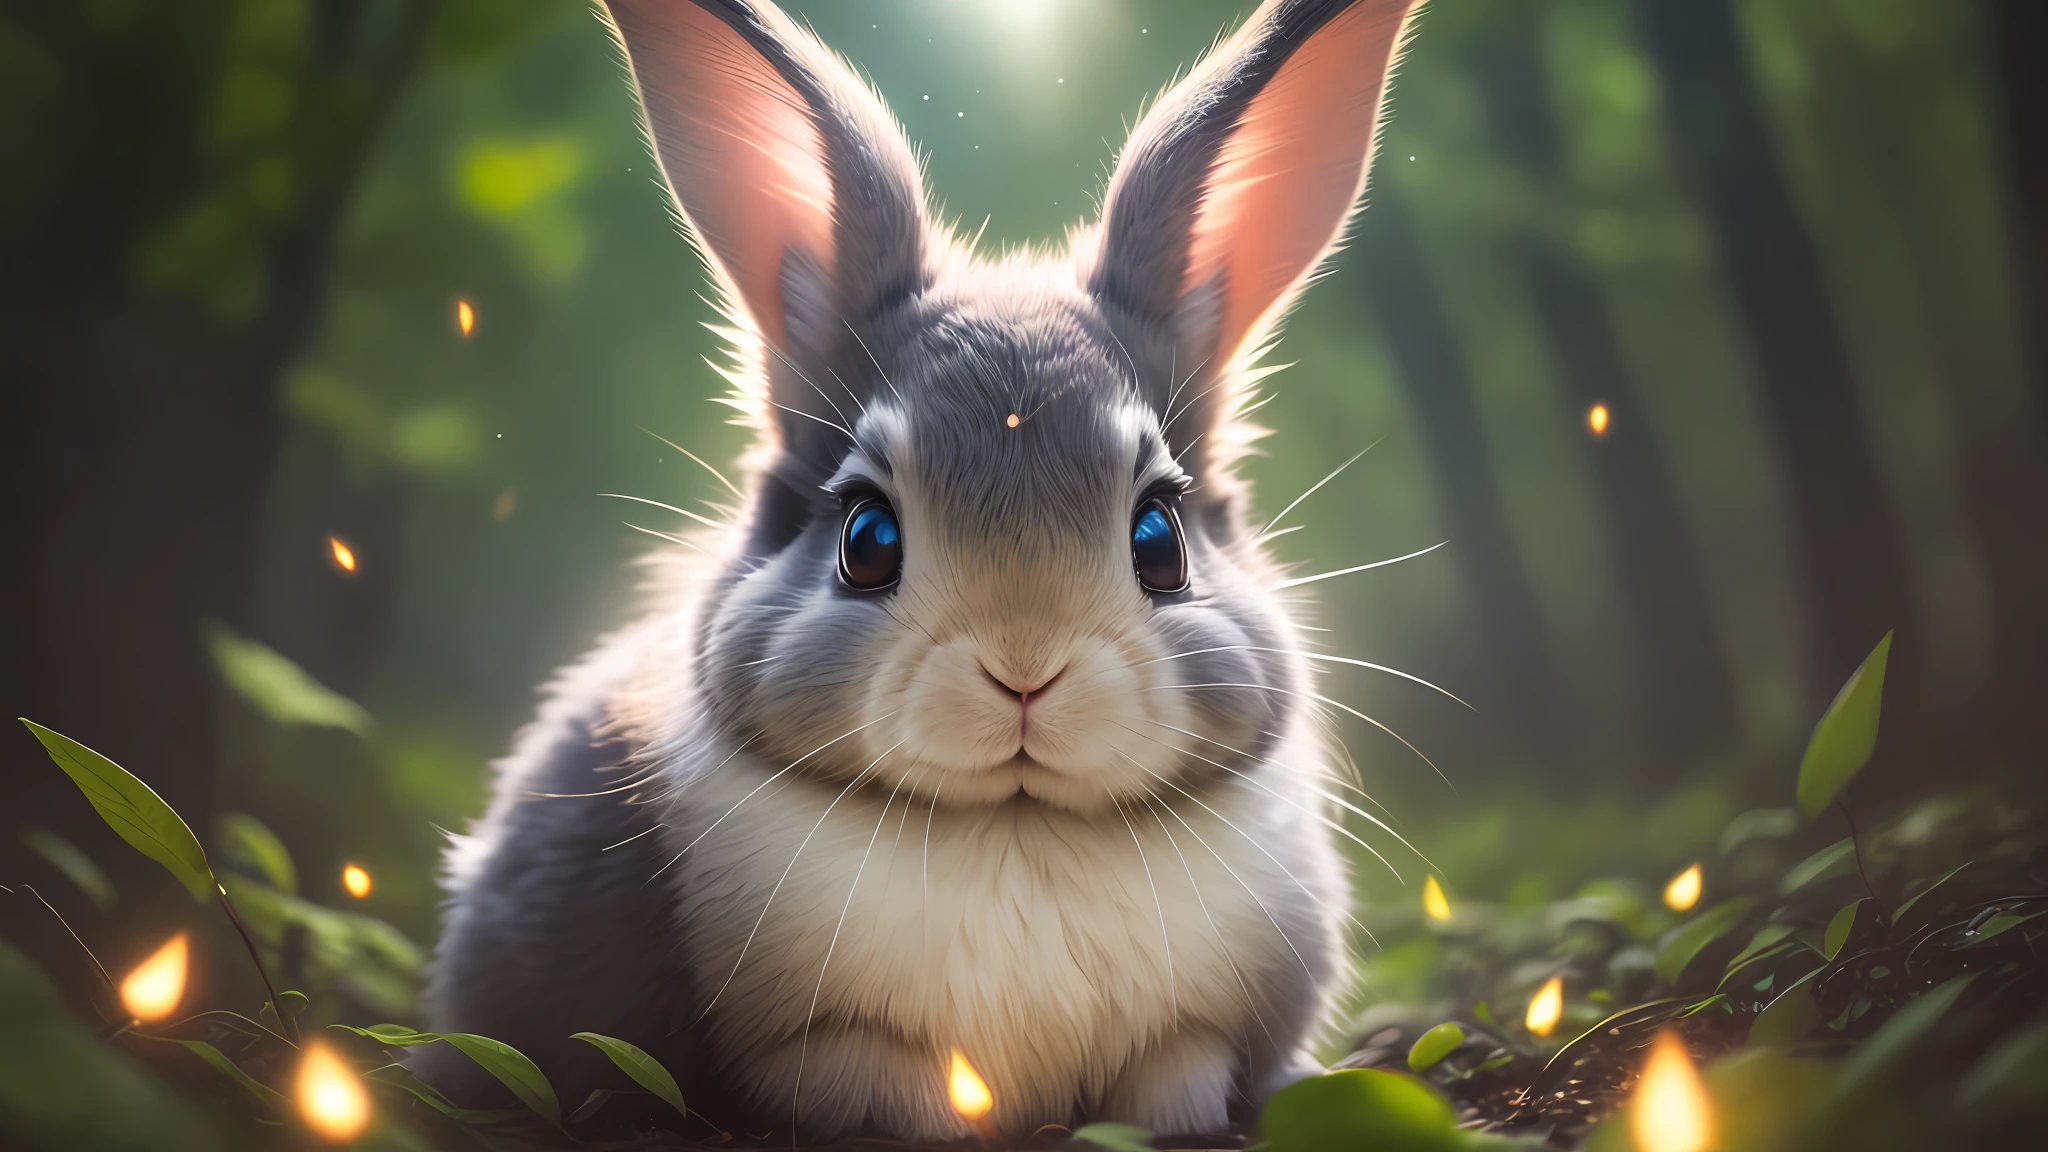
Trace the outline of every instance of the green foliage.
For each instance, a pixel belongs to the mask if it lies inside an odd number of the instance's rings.
[[[116,900],[116,894],[111,880],[97,864],[71,841],[45,828],[31,826],[23,829],[21,836],[23,844],[57,869],[89,898],[103,912],[110,911]]]
[[[293,1111],[290,1101],[279,1092],[251,1076],[212,1044],[203,1041],[150,1036],[145,1035],[143,1039],[160,1041],[177,1045],[196,1056],[246,1093],[261,1106],[280,1117],[290,1117]]]
[[[409,1046],[446,1042],[467,1056],[509,1089],[521,1102],[551,1123],[559,1123],[561,1119],[559,1104],[552,1086],[536,1065],[523,1054],[501,1041],[473,1034],[420,1032],[396,1024],[382,1024],[364,1028],[342,1025],[335,1026],[388,1046]]]
[[[1095,1145],[1113,1152],[1151,1152],[1153,1134],[1147,1130],[1133,1125],[1114,1123],[1092,1123],[1073,1131],[1073,1139]]]
[[[1462,1145],[1452,1108],[1437,1092],[1418,1080],[1392,1072],[1367,1069],[1351,1069],[1303,1080],[1276,1093],[1262,1112],[1261,1128],[1270,1152],[1324,1152],[1340,1148],[1370,1148],[1380,1152],[1448,1152]]]
[[[1876,749],[1884,678],[1893,635],[1888,631],[1871,653],[1845,683],[1816,726],[1800,764],[1797,791],[1799,808],[1810,819],[1818,816],[1869,761]]]
[[[1849,1096],[1879,1083],[1939,1023],[1978,975],[1973,973],[1950,980],[1914,998],[1894,1015],[1843,1064],[1835,1089],[1839,1096]]]
[[[677,1083],[665,1067],[644,1051],[629,1042],[591,1032],[578,1032],[571,1036],[598,1048],[634,1081],[672,1106],[681,1114],[687,1115],[688,1111]]]
[[[412,1011],[417,980],[425,961],[424,951],[395,927],[377,918],[328,908],[250,879],[230,874],[223,883],[254,936],[275,954],[281,952],[288,930],[302,933],[306,974],[317,986],[337,988],[372,1011],[395,1014]]]
[[[1826,927],[1823,939],[1822,954],[1825,959],[1832,961],[1836,959],[1849,939],[1860,911],[1868,901],[1868,896],[1851,902],[1840,909],[1831,919]]]
[[[218,819],[216,841],[221,856],[229,865],[240,867],[286,895],[298,895],[298,884],[296,870],[288,850],[269,828],[247,813],[226,812]]]
[[[1814,853],[1785,875],[1779,886],[1780,895],[1790,895],[1817,883],[1850,874],[1855,868],[1856,845],[1850,838],[1844,838]]]
[[[1410,1048],[1407,1057],[1407,1065],[1412,1071],[1423,1072],[1437,1064],[1466,1041],[1465,1033],[1457,1024],[1447,1022],[1434,1026],[1422,1034]]]
[[[198,901],[212,898],[218,886],[202,847],[182,818],[147,785],[105,757],[70,738],[23,718],[24,722],[60,768],[71,777],[107,825],[131,845],[169,870]]]
[[[1738,897],[1722,902],[1667,934],[1657,952],[1654,967],[1657,976],[1674,982],[1701,951],[1734,928],[1753,905],[1754,901],[1746,897]]]
[[[206,629],[207,646],[217,671],[233,690],[275,722],[282,725],[339,728],[367,738],[374,728],[374,721],[361,706],[323,686],[295,662],[266,645],[239,635],[218,622],[210,622]]]

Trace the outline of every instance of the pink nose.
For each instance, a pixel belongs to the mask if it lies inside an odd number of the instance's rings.
[[[1058,678],[1062,669],[1044,677],[1033,683],[1023,683],[1000,675],[990,670],[984,664],[983,671],[990,680],[1005,690],[1027,702],[1029,696],[1043,690]]]

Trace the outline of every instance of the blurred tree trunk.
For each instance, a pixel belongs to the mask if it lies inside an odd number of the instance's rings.
[[[280,375],[308,344],[322,315],[330,254],[346,200],[417,53],[425,6],[318,0],[298,23],[255,0],[154,5],[47,5],[9,9],[5,32],[39,64],[15,90],[25,97],[6,145],[9,201],[0,230],[0,331],[10,367],[3,448],[9,561],[0,567],[0,706],[62,730],[130,767],[206,833],[218,747],[216,681],[200,639],[203,619],[241,620],[254,563],[254,534],[279,436],[276,396]],[[24,733],[15,733],[0,752],[13,786],[11,810],[90,825],[81,800]],[[124,852],[100,857],[117,875],[150,868]]]
[[[1396,180],[1376,181],[1369,210],[1360,215],[1354,238],[1368,301],[1376,314],[1400,382],[1421,429],[1436,489],[1449,522],[1451,552],[1472,598],[1479,631],[1489,653],[1488,680],[1473,693],[1499,734],[1498,746],[1525,748],[1534,760],[1568,771],[1576,754],[1559,665],[1544,634],[1539,609],[1503,504],[1500,480],[1482,428],[1466,364],[1433,287],[1408,208]]]
[[[1620,591],[1628,690],[1625,747],[1634,760],[1696,756],[1729,740],[1736,715],[1727,661],[1716,632],[1705,568],[1667,459],[1621,347],[1601,284],[1569,245],[1569,222],[1559,219],[1570,200],[1562,143],[1538,54],[1533,8],[1516,5],[1496,10],[1503,19],[1477,51],[1472,71],[1484,96],[1495,139],[1505,157],[1528,173],[1540,199],[1558,210],[1539,212],[1536,226],[1521,236],[1532,296],[1572,424],[1583,428],[1584,414],[1596,403],[1606,402],[1621,422],[1614,436],[1584,439],[1609,535],[1616,583]]]
[[[1679,165],[1712,228],[1717,257],[1744,325],[1790,485],[1815,681],[1809,705],[1816,713],[1889,628],[1900,632],[1888,696],[1902,703],[1920,699],[1918,620],[1907,577],[1902,540],[1874,457],[1850,361],[1813,240],[1802,224],[1747,68],[1729,0],[1637,0],[1636,10],[1648,49],[1661,72]],[[1909,707],[1887,709],[1888,731],[1909,726]]]

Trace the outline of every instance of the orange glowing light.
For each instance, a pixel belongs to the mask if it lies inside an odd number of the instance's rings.
[[[1603,401],[1590,406],[1586,416],[1586,423],[1589,431],[1596,438],[1604,437],[1608,430],[1611,416],[1608,406]]]
[[[1700,863],[1695,863],[1671,879],[1664,891],[1663,898],[1667,906],[1676,912],[1687,912],[1696,905],[1702,893],[1703,883],[1703,873]]]
[[[467,339],[473,332],[476,321],[476,314],[474,308],[467,300],[459,298],[456,301],[455,315],[458,329],[463,338]]]
[[[948,1093],[951,1106],[956,1113],[971,1124],[982,1121],[993,1108],[993,1096],[988,1086],[958,1048],[952,1050],[948,1080]]]
[[[354,550],[337,536],[329,535],[327,541],[332,561],[339,570],[345,573],[352,574],[356,572],[358,563]]]
[[[1013,429],[1019,427],[1021,420],[1020,416],[1016,413],[1012,413],[1007,416],[1006,422],[1006,426]]]
[[[1531,1033],[1539,1037],[1547,1036],[1554,1030],[1562,1015],[1563,1007],[1562,975],[1553,975],[1536,993],[1531,999],[1525,1017],[1525,1025]]]
[[[348,863],[342,871],[342,881],[344,889],[352,896],[358,899],[366,898],[372,890],[372,878],[365,868],[353,863]]]
[[[1712,1144],[1714,1127],[1710,1104],[1704,1085],[1684,1045],[1674,1032],[1667,1029],[1657,1034],[1635,1093],[1632,1126],[1636,1147],[1643,1152],[1701,1152]]]
[[[317,1136],[332,1143],[345,1143],[353,1140],[365,1130],[371,1118],[371,1102],[357,1073],[328,1046],[315,1040],[305,1046],[296,1082],[297,1103],[302,1117]]]
[[[170,1016],[177,1008],[184,994],[189,966],[189,937],[181,932],[173,937],[134,969],[121,983],[119,993],[125,1011],[137,1022],[151,1022]]]
[[[1451,910],[1447,897],[1437,877],[1432,874],[1426,877],[1423,893],[1423,906],[1426,913],[1431,919],[1442,921],[1450,918]]]

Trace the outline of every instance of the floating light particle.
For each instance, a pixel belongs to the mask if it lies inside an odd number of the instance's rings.
[[[1013,429],[1019,427],[1021,420],[1019,414],[1012,412],[1006,419],[1006,425]]]
[[[950,1104],[954,1111],[971,1124],[982,1121],[993,1108],[993,1096],[987,1084],[958,1048],[951,1051],[947,1085]]]
[[[358,568],[358,559],[352,547],[336,536],[330,535],[326,538],[332,562],[337,569],[346,574],[354,574]]]
[[[1595,438],[1604,437],[1608,432],[1611,416],[1608,406],[1603,402],[1597,402],[1588,409],[1586,416],[1586,424],[1589,431]]]
[[[508,487],[499,492],[493,502],[491,511],[494,521],[503,522],[509,520],[516,510],[517,504],[517,494],[515,489]]]
[[[360,899],[366,898],[371,893],[373,885],[372,878],[366,869],[354,863],[347,863],[342,871],[342,881],[344,889],[353,897]]]
[[[1664,891],[1663,898],[1667,906],[1676,912],[1687,912],[1696,905],[1702,893],[1703,883],[1702,866],[1696,862],[1671,879]]]
[[[1450,919],[1451,909],[1446,895],[1436,876],[1432,874],[1426,877],[1423,893],[1423,906],[1426,913],[1431,919],[1440,921]]]
[[[1714,1127],[1710,1100],[1693,1061],[1676,1033],[1666,1028],[1656,1036],[1635,1093],[1631,1127],[1637,1148],[1644,1152],[1701,1152],[1712,1144]]]
[[[1561,1018],[1563,1009],[1562,975],[1553,975],[1531,998],[1525,1017],[1525,1025],[1530,1032],[1538,1037],[1548,1036],[1555,1028]]]
[[[371,1120],[371,1102],[357,1072],[328,1046],[317,1040],[305,1045],[296,1082],[297,1101],[301,1116],[316,1135],[331,1143],[347,1143],[361,1135]]]
[[[135,968],[120,984],[119,993],[124,1010],[137,1022],[151,1022],[168,1017],[175,1011],[184,995],[189,967],[189,935],[182,932],[174,936]]]
[[[472,305],[465,299],[457,298],[455,312],[457,327],[462,337],[466,339],[470,337],[475,327],[476,321],[476,312]]]

